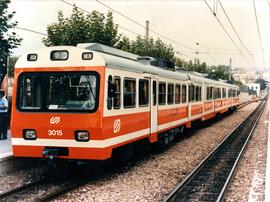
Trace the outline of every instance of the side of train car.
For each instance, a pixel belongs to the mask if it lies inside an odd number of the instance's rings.
[[[137,56],[129,53],[111,48],[98,44],[80,44],[76,47],[68,46],[51,47],[38,50],[22,56],[18,61],[15,68],[14,87],[13,93],[12,114],[11,126],[13,154],[18,157],[42,157],[52,155],[57,158],[102,160],[110,158],[113,150],[127,144],[143,139],[147,140],[152,143],[159,142],[167,143],[184,127],[191,127],[192,123],[199,120],[204,121],[231,109],[235,109],[239,102],[237,86],[201,77],[183,72],[173,71],[150,65],[147,60],[137,60]]]

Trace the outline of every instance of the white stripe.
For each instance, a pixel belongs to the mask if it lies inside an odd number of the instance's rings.
[[[191,116],[189,120],[193,120],[204,116],[203,115],[202,113],[200,114],[196,114],[198,115]]]
[[[267,156],[266,174],[265,191],[265,202],[270,202],[270,106],[268,102],[268,110],[269,116],[268,131],[268,135],[267,140],[268,138]]]
[[[158,130],[162,130],[168,128],[178,125],[180,125],[180,124],[185,122],[189,120],[186,118],[183,119],[180,119],[175,121],[164,124],[158,126]]]
[[[205,110],[203,114],[206,115],[211,113],[214,112],[214,109],[210,109],[206,111]]]
[[[215,111],[222,110],[230,107],[228,104],[227,106],[223,106],[218,108],[215,108]]]
[[[150,128],[149,128],[131,133],[116,137],[107,139],[105,140],[91,140],[88,142],[78,142],[74,140],[60,139],[42,139],[30,140],[26,140],[22,138],[12,138],[12,145],[36,146],[42,146],[69,147],[90,148],[103,148],[111,146],[130,140],[149,134],[150,134]]]

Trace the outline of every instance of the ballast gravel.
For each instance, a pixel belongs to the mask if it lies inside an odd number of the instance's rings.
[[[265,194],[266,166],[267,156],[268,126],[269,122],[270,102],[269,100],[266,107],[267,109],[263,113],[254,132],[251,137],[246,149],[237,167],[237,169],[229,186],[224,201],[228,202],[239,201],[265,201]]]
[[[259,102],[250,104],[240,109],[236,112],[230,115],[226,116],[211,124],[207,123],[199,129],[181,138],[175,143],[171,145],[165,150],[161,152],[153,154],[147,154],[145,158],[132,165],[127,165],[116,171],[112,172],[110,168],[101,168],[105,170],[108,169],[109,174],[102,176],[95,180],[91,181],[86,185],[77,189],[59,198],[58,201],[143,201],[162,201],[178,182],[182,181],[226,136],[229,132],[237,126],[251,111],[255,109]]]

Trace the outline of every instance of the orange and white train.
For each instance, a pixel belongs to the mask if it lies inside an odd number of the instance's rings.
[[[104,160],[110,158],[114,150],[123,146],[143,139],[152,143],[163,142],[167,143],[184,127],[190,128],[194,121],[204,121],[236,107],[239,103],[239,91],[237,86],[220,81],[213,80],[182,71],[174,71],[156,66],[157,61],[149,57],[140,57],[136,55],[99,44],[78,44],[77,47],[67,46],[50,47],[31,52],[20,57],[15,66],[11,126],[13,154],[17,157],[44,157],[52,156],[56,158],[98,160]]]

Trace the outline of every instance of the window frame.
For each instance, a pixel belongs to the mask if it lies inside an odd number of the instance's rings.
[[[195,102],[200,102],[201,100],[201,86],[197,85],[195,85]]]
[[[166,82],[158,82],[158,105],[162,105],[160,106],[166,105],[166,96],[167,98],[166,93],[167,93],[166,90],[167,92]],[[165,103],[161,102],[160,101],[160,94],[161,96],[160,89],[160,85],[165,85],[165,89],[164,87],[165,91],[166,92],[162,93],[162,97],[163,95],[165,97],[164,102]]]
[[[226,88],[222,88],[222,98],[227,98],[227,95]]]
[[[183,84],[181,86],[181,103],[187,103],[187,86],[189,85]],[[186,88],[185,89],[185,90],[182,89]]]
[[[25,112],[37,112],[64,113],[93,113],[97,111],[99,106],[100,85],[100,76],[98,72],[92,71],[74,71],[63,72],[65,71],[57,72],[42,72],[38,71],[40,72],[24,72],[20,73],[18,77],[17,82],[19,84],[21,78],[25,75],[36,75],[40,76],[41,81],[40,86],[41,84],[41,92],[40,92],[42,97],[41,100],[41,107],[38,109],[25,109],[21,108],[20,103],[20,98],[19,94],[20,94],[21,85],[17,85],[16,100],[16,108],[18,111]],[[90,110],[80,109],[50,109],[47,107],[48,101],[48,86],[49,76],[54,75],[67,75],[65,74],[70,74],[89,75],[96,76],[96,92],[95,97],[96,99],[94,108]]]
[[[175,90],[174,103],[177,104],[181,104],[181,98],[182,100],[181,93],[182,89],[180,88],[182,87],[180,83],[176,83],[175,86]],[[177,86],[179,90],[177,94],[177,92],[176,88],[177,90]],[[177,98],[176,95],[178,95],[178,100],[175,98]]]
[[[136,78],[126,77],[124,77],[123,82],[123,107],[126,109],[132,108],[136,108],[137,100],[137,82]],[[135,81],[135,86],[134,84],[135,88],[135,95],[134,99],[135,101],[134,105],[130,106],[125,106],[125,83],[127,80],[131,81]]]
[[[139,84],[138,88],[139,86],[138,92],[139,96],[138,94],[139,102],[139,107],[148,107],[149,105],[149,99],[150,101],[149,96],[149,89],[150,91],[149,85],[150,87],[149,83],[150,83],[148,79],[139,79],[139,83],[137,84]],[[148,90],[147,95],[147,102],[144,104],[140,104],[140,91],[141,93],[140,88],[140,82],[144,82],[145,80],[147,84],[147,92]]]
[[[172,83],[168,83],[167,86],[167,94],[166,92],[167,96],[167,104],[169,105],[173,105],[174,103],[174,84]],[[169,87],[172,87],[172,92],[169,93]],[[169,100],[170,97],[171,100]],[[169,102],[170,101],[172,102]]]
[[[192,84],[187,85],[189,86],[189,92],[188,90],[189,94],[189,102],[191,103],[195,102],[195,86],[196,85]],[[193,92],[190,91],[194,90],[193,91]],[[192,94],[192,98],[191,96]]]
[[[112,103],[113,109],[119,110],[117,109],[121,109],[121,105],[122,103],[121,98],[121,94],[122,90],[121,92],[121,86],[122,82],[121,81],[121,77],[119,76],[114,76],[113,78],[113,82],[115,86],[115,90],[116,88],[115,80],[118,79],[119,79],[120,83],[120,91],[119,92],[117,91],[115,91],[115,95],[113,99],[113,105]],[[119,97],[120,95],[119,100],[119,107],[115,107],[116,99],[115,100],[116,96],[117,93],[119,93]]]

